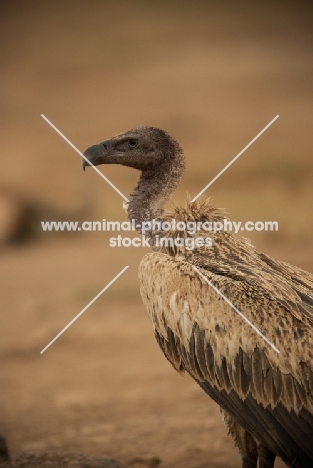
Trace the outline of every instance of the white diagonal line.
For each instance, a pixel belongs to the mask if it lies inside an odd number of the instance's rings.
[[[241,152],[237,154],[225,167],[212,179],[210,183],[205,186],[202,191],[201,191],[192,199],[192,203],[193,202],[215,182],[233,163],[234,162],[247,150],[270,126],[278,119],[279,115],[277,115],[274,119],[270,120],[272,121],[264,127],[261,132],[260,132],[247,144]]]
[[[78,313],[58,334],[53,340],[49,342],[49,344],[39,353],[42,354],[61,336],[78,318],[96,301],[113,283],[129,268],[129,266],[125,266],[119,273],[119,274],[114,277],[94,298],[85,306],[83,310]]]
[[[230,305],[233,310],[250,325],[250,327],[264,339],[277,353],[281,353],[280,352],[270,340],[264,336],[258,328],[248,319],[246,317],[242,312],[227,299],[227,297],[222,294],[219,290],[219,289],[214,286],[196,267],[192,266],[192,267],[214,290],[226,301],[228,305]]]
[[[41,115],[41,116],[58,134],[76,151],[84,160],[88,162],[88,164],[116,191],[126,202],[130,202],[129,201],[119,189],[108,179],[84,156],[84,154],[79,151],[71,141],[67,139],[63,133],[56,127],[42,114]]]

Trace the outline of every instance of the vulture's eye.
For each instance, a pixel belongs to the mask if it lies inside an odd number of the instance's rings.
[[[133,148],[137,147],[138,143],[139,142],[135,139],[130,139],[128,142],[129,147],[132,148]]]

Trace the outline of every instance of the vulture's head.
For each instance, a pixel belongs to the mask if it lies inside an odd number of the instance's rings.
[[[103,164],[118,164],[134,168],[145,172],[156,171],[162,166],[166,167],[174,162],[178,158],[183,159],[182,151],[179,145],[171,136],[161,129],[154,127],[142,126],[119,134],[108,140],[105,140],[98,144],[93,145],[87,148],[84,155],[91,164],[84,160],[83,165],[84,171],[86,166],[91,165],[97,166]]]

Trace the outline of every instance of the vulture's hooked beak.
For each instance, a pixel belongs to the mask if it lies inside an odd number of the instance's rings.
[[[107,156],[111,155],[112,144],[110,140],[106,140],[98,144],[93,145],[89,147],[85,150],[83,154],[88,159],[83,159],[82,165],[84,172],[86,167],[87,166],[105,164],[105,160]]]

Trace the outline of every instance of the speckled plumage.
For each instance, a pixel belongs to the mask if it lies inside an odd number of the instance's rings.
[[[177,231],[150,233],[153,252],[144,256],[139,267],[140,292],[145,306],[151,319],[156,338],[166,357],[177,371],[189,373],[197,382],[221,407],[224,420],[242,455],[243,468],[255,468],[259,457],[259,468],[273,467],[276,454],[290,466],[306,468],[313,467],[313,275],[289,264],[275,260],[260,252],[245,239],[230,232],[221,231],[216,233],[199,231],[187,237],[211,238],[212,247],[206,245],[189,250],[183,247],[158,247],[156,237],[186,238],[186,233]],[[142,221],[158,218],[186,221],[218,221],[225,218],[224,213],[212,206],[210,200],[202,197],[194,203],[188,200],[185,208],[175,206],[171,212],[162,215],[162,206],[180,180],[184,168],[182,152],[177,143],[163,131],[150,127],[142,127],[117,136],[110,140],[115,151],[96,159],[91,146],[85,153],[94,164],[117,163],[132,166],[142,171],[140,182],[130,198],[128,209],[129,218]],[[252,322],[281,351],[277,354],[194,270],[193,265]],[[136,139],[136,148],[126,149],[128,139]],[[126,150],[118,150],[120,141]]]

